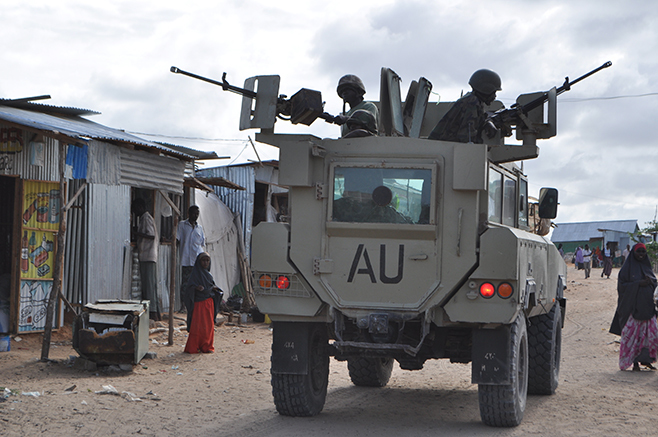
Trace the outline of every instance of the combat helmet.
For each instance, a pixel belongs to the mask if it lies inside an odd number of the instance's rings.
[[[369,111],[361,109],[354,111],[346,122],[350,130],[357,129],[362,129],[366,130],[371,133],[376,135],[378,131],[376,120],[375,116]]]
[[[501,79],[499,75],[492,70],[484,69],[480,69],[473,73],[469,81],[469,85],[476,91],[484,95],[488,95],[501,90]]]
[[[343,89],[347,87],[352,87],[360,91],[362,95],[366,93],[365,87],[361,79],[355,75],[349,74],[340,78],[337,88],[337,92],[340,97]]]

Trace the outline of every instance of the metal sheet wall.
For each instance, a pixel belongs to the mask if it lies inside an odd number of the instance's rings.
[[[116,146],[94,140],[90,142],[88,158],[88,172],[87,179],[89,183],[98,183],[108,185],[119,185],[121,178],[121,159],[120,148]]]
[[[130,292],[124,288],[124,275],[130,275],[131,271],[125,271],[125,256],[131,256],[130,243],[130,187],[125,185],[113,186],[98,184],[91,184],[87,187],[88,199],[88,227],[87,231],[88,249],[87,263],[88,291],[87,302],[95,302],[99,299],[110,298],[130,298]]]
[[[163,314],[169,312],[169,291],[170,275],[171,253],[171,245],[160,245],[159,247],[157,267],[158,273],[158,293],[160,300],[160,309]]]
[[[32,146],[29,141],[35,136],[33,132],[21,129],[22,135],[23,147],[21,151],[15,152],[0,152],[0,175],[17,175],[24,179],[51,181],[59,181],[59,144],[57,140],[45,137],[38,140],[44,144],[43,151],[40,155],[41,159],[37,165],[32,164],[31,156]],[[10,126],[0,123],[0,129],[10,128]]]
[[[87,262],[87,234],[88,218],[87,211],[88,197],[87,193],[82,193],[76,200],[67,214],[66,246],[64,262],[64,266],[62,290],[67,300],[73,304],[78,304],[83,305],[87,303],[87,276],[86,272]],[[68,199],[72,198],[84,182],[80,180],[71,180],[68,185]]]
[[[256,174],[254,168],[250,166],[236,166],[234,167],[219,167],[199,170],[196,174],[202,177],[222,177],[245,188],[245,190],[235,190],[222,187],[214,187],[215,192],[225,205],[228,206],[233,213],[240,216],[243,232],[243,241],[247,255],[251,253],[250,248],[254,207],[255,186]]]
[[[151,189],[163,189],[166,191],[177,193],[182,193],[183,189],[183,182],[185,165],[183,161],[171,157],[159,156],[150,153],[120,148],[121,164],[121,179],[119,183],[135,187]]]

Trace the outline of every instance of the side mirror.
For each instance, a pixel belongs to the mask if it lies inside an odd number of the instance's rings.
[[[553,219],[557,216],[558,196],[558,190],[554,188],[541,188],[539,198],[539,217],[543,219]]]

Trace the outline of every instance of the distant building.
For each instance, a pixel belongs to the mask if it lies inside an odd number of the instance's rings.
[[[592,249],[596,247],[604,248],[608,242],[612,243],[615,250],[622,250],[628,244],[632,245],[631,235],[635,235],[640,231],[636,220],[615,220],[613,221],[602,221],[567,223],[557,223],[556,227],[553,231],[551,238],[555,245],[562,244],[565,253],[574,252],[578,245],[582,247],[587,243]]]

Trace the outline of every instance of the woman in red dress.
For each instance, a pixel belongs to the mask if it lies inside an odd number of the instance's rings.
[[[194,307],[187,341],[184,352],[194,354],[199,352],[210,353],[214,352],[214,323],[216,312],[215,306],[217,301],[222,298],[220,288],[215,285],[214,280],[210,272],[210,257],[208,253],[202,252],[197,258],[191,274],[186,285],[186,292],[194,295]]]

